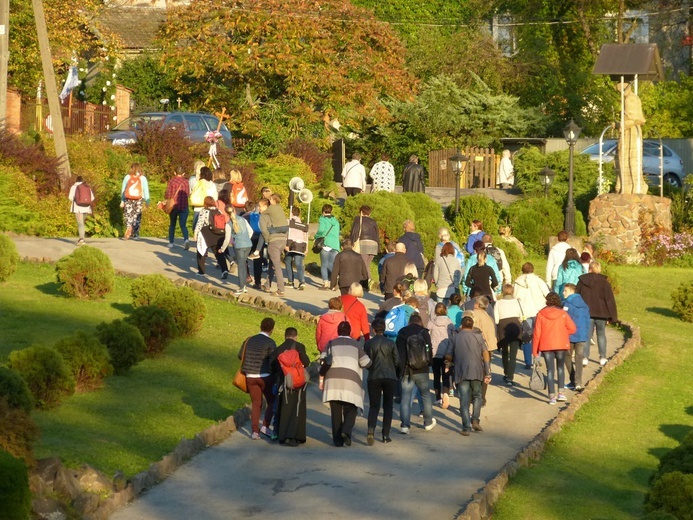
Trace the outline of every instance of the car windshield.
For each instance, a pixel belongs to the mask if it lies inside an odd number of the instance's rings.
[[[148,124],[156,122],[160,122],[164,120],[166,114],[158,114],[154,115],[139,115],[130,117],[126,119],[114,127],[113,130],[118,131],[124,131],[135,130],[140,127],[144,124]]]
[[[589,155],[593,155],[595,156],[599,155],[599,143],[594,143],[596,144],[591,145],[582,151],[581,153]],[[611,142],[604,142],[602,146],[602,153],[607,154],[611,151],[615,143]]]

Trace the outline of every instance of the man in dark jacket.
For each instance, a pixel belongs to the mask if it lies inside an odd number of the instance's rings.
[[[616,304],[612,288],[605,276],[601,274],[601,265],[599,261],[594,261],[590,264],[589,273],[581,275],[578,280],[576,292],[582,296],[590,311],[591,324],[589,336],[591,338],[596,327],[597,335],[597,342],[600,358],[600,365],[604,366],[607,362],[606,353],[607,346],[606,339],[606,322],[618,322]],[[586,341],[585,349],[584,360],[589,360],[590,341]]]
[[[402,390],[400,405],[400,412],[401,424],[400,433],[408,435],[410,427],[410,412],[413,390],[415,386],[419,389],[423,401],[424,429],[429,431],[435,427],[436,419],[432,417],[432,401],[430,391],[429,368],[430,362],[421,368],[411,366],[413,361],[408,354],[415,348],[425,348],[428,352],[428,360],[433,358],[431,340],[428,330],[423,327],[421,317],[417,314],[412,314],[409,320],[409,324],[401,329],[398,334],[396,340],[397,349],[404,368],[401,384]]]
[[[336,255],[331,276],[331,288],[334,290],[338,285],[342,295],[348,294],[351,284],[355,282],[360,284],[362,280],[367,280],[369,276],[366,268],[359,254],[353,251],[352,247],[352,243],[350,239],[344,239],[342,242],[342,251]]]
[[[403,170],[402,179],[403,192],[425,192],[425,172],[423,166],[419,164],[418,156],[414,155],[411,155],[408,163]]]
[[[424,249],[422,244],[420,235],[415,232],[415,223],[411,220],[406,220],[403,224],[404,234],[397,241],[406,245],[406,255],[410,263],[415,264],[418,272],[418,277],[421,278],[425,268],[425,264]]]
[[[359,216],[354,219],[351,230],[350,236],[354,251],[360,254],[369,274],[368,279],[370,279],[370,265],[373,259],[380,251],[380,239],[378,226],[375,220],[371,216],[371,208],[366,205],[361,206]]]
[[[383,264],[383,268],[381,274],[381,283],[383,287],[384,299],[388,300],[392,298],[394,294],[393,290],[394,286],[398,279],[404,275],[405,266],[410,262],[406,256],[406,245],[398,242],[395,246],[395,254],[386,260]]]

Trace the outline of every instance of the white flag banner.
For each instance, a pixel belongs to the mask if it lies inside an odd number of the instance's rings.
[[[63,88],[59,96],[61,103],[65,100],[73,89],[80,85],[81,82],[78,77],[78,70],[76,66],[71,66],[66,80]]]

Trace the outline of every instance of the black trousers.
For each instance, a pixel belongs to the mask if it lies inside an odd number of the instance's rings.
[[[335,446],[340,447],[344,444],[341,434],[345,434],[351,438],[353,428],[357,417],[357,408],[354,404],[342,401],[333,401],[330,402],[333,442]]]
[[[368,415],[368,428],[369,432],[375,430],[378,416],[380,411],[381,401],[382,396],[383,411],[382,432],[383,437],[389,436],[390,432],[393,414],[393,407],[394,395],[398,385],[398,381],[391,379],[374,379],[367,382],[370,403]]]
[[[349,196],[353,196],[357,195],[362,192],[361,188],[345,188],[346,195]]]

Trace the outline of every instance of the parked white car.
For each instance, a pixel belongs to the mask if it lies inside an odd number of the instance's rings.
[[[659,186],[660,164],[660,146],[658,141],[650,140],[645,140],[643,143],[643,175],[647,183],[653,186]],[[665,145],[662,148],[664,182],[677,187],[681,187],[685,176],[683,166],[683,161],[675,152]],[[617,140],[604,140],[602,148],[602,162],[607,163],[614,161],[617,153]],[[595,143],[579,153],[589,155],[591,160],[595,161],[599,161],[599,143]]]

